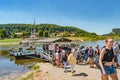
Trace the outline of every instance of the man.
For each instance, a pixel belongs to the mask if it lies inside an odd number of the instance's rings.
[[[116,40],[113,45],[113,49],[115,58],[114,59],[115,63],[115,67],[117,67],[118,63],[118,59],[119,49],[118,45],[116,44]]]
[[[75,71],[74,69],[76,64],[76,54],[74,48],[71,52],[71,53],[68,57],[68,63],[70,64],[71,68],[71,70],[72,74],[76,72]]]
[[[90,46],[88,52],[88,59],[90,67],[91,68],[93,68],[94,67],[94,63],[93,59],[94,55],[94,51],[92,47],[93,46]]]
[[[88,63],[87,61],[88,59],[88,53],[89,47],[87,46],[85,50],[85,62]]]
[[[77,63],[79,66],[80,62],[80,48],[78,48],[76,52],[76,57]]]

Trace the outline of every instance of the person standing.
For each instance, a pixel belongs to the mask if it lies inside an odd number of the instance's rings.
[[[88,63],[87,61],[88,59],[88,53],[89,47],[87,46],[85,50],[85,62]]]
[[[67,72],[66,68],[68,63],[67,60],[68,56],[66,52],[64,51],[62,55],[62,61],[64,65],[64,72],[66,73]]]
[[[117,44],[116,45],[116,41],[115,41],[113,46],[114,56],[115,56],[114,59],[115,63],[115,67],[119,66],[118,65],[118,60],[119,48]]]
[[[95,56],[99,56],[100,54],[99,46],[97,44],[95,52]]]
[[[91,69],[92,68],[94,67],[94,63],[93,59],[94,55],[94,51],[92,47],[93,46],[90,46],[88,52],[88,61]]]
[[[76,57],[77,63],[79,66],[80,62],[80,48],[78,48],[76,52]]]
[[[118,66],[119,64],[118,68],[120,69],[120,52],[118,55]]]
[[[99,60],[100,51],[98,45],[97,45],[95,50],[94,61],[94,62],[98,62]]]
[[[105,43],[106,41],[106,45],[102,50],[100,54],[99,62],[101,69],[102,76],[101,79],[104,80],[109,80],[108,76],[109,74],[112,79],[113,80],[118,80],[118,78],[116,70],[114,64],[114,58],[113,45],[114,42],[113,39],[109,38],[107,39],[106,39]]]
[[[71,70],[72,74],[76,72],[75,71],[74,69],[76,64],[76,54],[74,48],[71,52],[71,53],[68,57],[68,63],[70,64],[71,68]]]
[[[57,52],[56,50],[55,57],[57,67],[59,67],[59,62],[60,62],[58,50]]]

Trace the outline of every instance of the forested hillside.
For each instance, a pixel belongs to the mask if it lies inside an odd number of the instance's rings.
[[[71,26],[62,26],[54,24],[40,24],[36,25],[28,24],[0,24],[0,38],[18,38],[23,36],[28,37],[31,35],[31,31],[33,34],[34,28],[34,26],[36,31],[35,32],[37,33],[38,37],[53,37],[57,36],[62,37],[66,37],[73,36],[77,37],[81,36],[79,37],[84,36],[97,36],[97,34],[95,33],[91,33],[81,29]]]

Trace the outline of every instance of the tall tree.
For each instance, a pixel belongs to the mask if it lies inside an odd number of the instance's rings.
[[[0,32],[0,36],[1,38],[5,38],[6,36],[6,30],[4,29],[3,28]]]
[[[44,31],[44,37],[49,37],[48,31]]]
[[[43,31],[41,30],[38,31],[38,36],[41,37],[43,37]]]
[[[28,37],[29,36],[29,32],[27,32],[23,31],[22,33],[22,37]]]

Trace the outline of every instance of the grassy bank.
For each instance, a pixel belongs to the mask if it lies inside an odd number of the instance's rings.
[[[104,40],[106,38],[103,36],[95,36],[91,37],[65,37],[72,40],[84,41],[82,42],[87,41],[93,41],[100,40]]]
[[[87,41],[92,41],[103,40],[107,37],[105,36],[89,36],[85,37],[64,37],[72,40],[84,41],[82,42]],[[13,39],[4,39],[0,40],[0,43],[14,43],[19,42],[23,39],[17,38]],[[112,36],[113,39],[120,39],[120,37],[116,36]]]
[[[10,43],[19,42],[23,39],[16,38],[14,39],[2,39],[1,38],[0,43]]]
[[[18,38],[14,39],[1,39],[0,42],[2,44],[7,44],[20,42],[22,39]],[[95,40],[95,39],[91,37],[92,38],[86,37],[65,37],[72,40],[87,41],[91,41]]]

